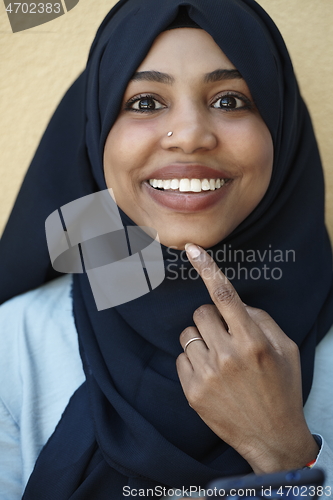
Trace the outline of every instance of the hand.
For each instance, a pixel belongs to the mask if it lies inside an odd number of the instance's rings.
[[[218,436],[241,454],[257,474],[302,467],[317,457],[318,447],[307,426],[303,413],[299,351],[297,345],[286,335],[266,312],[244,305],[233,287],[208,254],[201,248],[192,244],[186,246],[188,257],[203,280],[215,305],[203,305],[195,311],[193,317],[196,327],[188,327],[180,334],[180,341],[183,348],[190,339],[199,337],[203,340],[191,342],[177,360],[177,369],[182,387],[190,405],[213,431]]]

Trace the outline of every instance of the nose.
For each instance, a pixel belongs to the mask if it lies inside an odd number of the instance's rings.
[[[165,149],[175,149],[180,150],[186,154],[191,154],[199,150],[213,150],[217,145],[217,136],[215,132],[213,124],[209,119],[205,112],[192,104],[179,110],[170,114],[164,135],[162,139],[162,147]]]

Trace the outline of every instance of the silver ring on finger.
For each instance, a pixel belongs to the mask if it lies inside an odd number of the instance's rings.
[[[186,350],[190,343],[194,342],[195,341],[199,341],[199,340],[204,342],[203,338],[199,337],[195,337],[187,341],[184,347],[184,352],[185,354]]]

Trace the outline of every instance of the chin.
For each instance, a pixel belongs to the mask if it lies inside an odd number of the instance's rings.
[[[184,250],[186,243],[193,243],[198,245],[205,249],[212,247],[218,243],[225,238],[228,234],[223,234],[216,236],[211,234],[207,235],[194,231],[193,233],[191,232],[183,231],[178,237],[174,234],[170,235],[166,235],[162,233],[158,233],[161,244],[167,247],[174,248],[178,250]]]

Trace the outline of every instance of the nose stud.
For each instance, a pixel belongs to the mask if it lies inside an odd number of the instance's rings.
[[[168,132],[167,136],[170,137],[174,134],[173,133],[171,130],[170,132]]]

